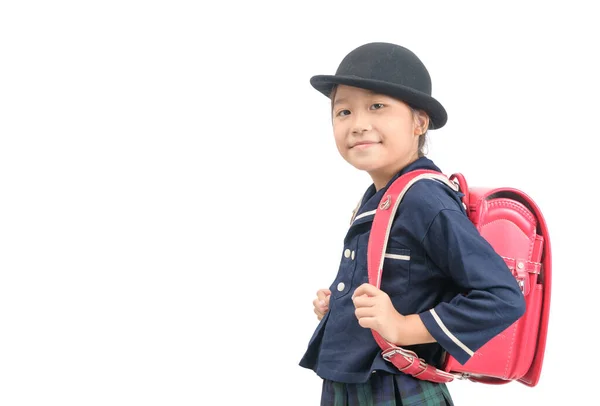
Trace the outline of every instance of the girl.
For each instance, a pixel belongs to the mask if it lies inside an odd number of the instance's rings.
[[[440,182],[425,180],[415,183],[404,196],[390,233],[380,290],[367,282],[367,246],[373,214],[387,188],[402,174],[418,169],[441,171],[422,151],[428,129],[437,129],[445,125],[447,118],[445,109],[431,94],[431,77],[420,59],[409,49],[390,43],[369,43],[355,49],[343,59],[335,75],[322,75],[311,78],[312,86],[331,99],[333,131],[337,148],[342,157],[353,166],[368,173],[374,182],[365,192],[354,214],[343,245],[339,270],[331,286],[318,291],[313,308],[320,322],[299,365],[313,370],[323,381],[321,405],[453,405],[446,385],[420,380],[401,372],[383,358],[370,330],[375,330],[387,341],[415,352],[428,363],[439,368],[447,352],[464,364],[479,348],[522,316],[525,310],[524,298],[516,281],[503,260],[480,234],[468,218],[461,203],[461,195]]]

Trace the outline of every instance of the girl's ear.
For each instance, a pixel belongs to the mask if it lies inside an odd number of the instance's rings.
[[[418,136],[422,135],[423,134],[427,131],[429,124],[429,118],[427,114],[423,111],[422,110],[418,110],[414,112],[414,123],[415,121],[414,130],[414,134]]]

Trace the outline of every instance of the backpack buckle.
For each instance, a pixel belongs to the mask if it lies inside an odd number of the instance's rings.
[[[514,269],[514,273],[516,274],[517,281],[520,288],[523,294],[526,295],[529,293],[528,274],[527,270],[525,269],[525,265],[523,261],[517,261]]]

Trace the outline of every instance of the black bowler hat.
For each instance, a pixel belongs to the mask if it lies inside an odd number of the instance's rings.
[[[395,44],[378,42],[363,45],[353,50],[343,59],[338,68],[335,75],[320,75],[314,76],[309,80],[313,87],[328,97],[335,86],[340,84],[367,89],[378,93],[385,94],[403,101],[414,108],[423,110],[429,114],[431,129],[444,127],[447,120],[447,114],[444,108],[431,94],[432,85],[430,75],[422,61],[411,51],[401,46]]]

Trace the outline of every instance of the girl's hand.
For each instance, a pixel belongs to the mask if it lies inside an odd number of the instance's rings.
[[[314,307],[314,311],[317,316],[318,320],[321,320],[329,309],[329,301],[331,293],[330,289],[320,289],[317,293],[317,298],[313,302]]]
[[[355,314],[361,327],[372,329],[376,331],[386,340],[390,343],[399,343],[401,340],[400,333],[405,322],[405,316],[401,315],[394,307],[389,297],[386,293],[369,283],[365,283],[358,287],[353,294],[352,298],[355,306]]]

